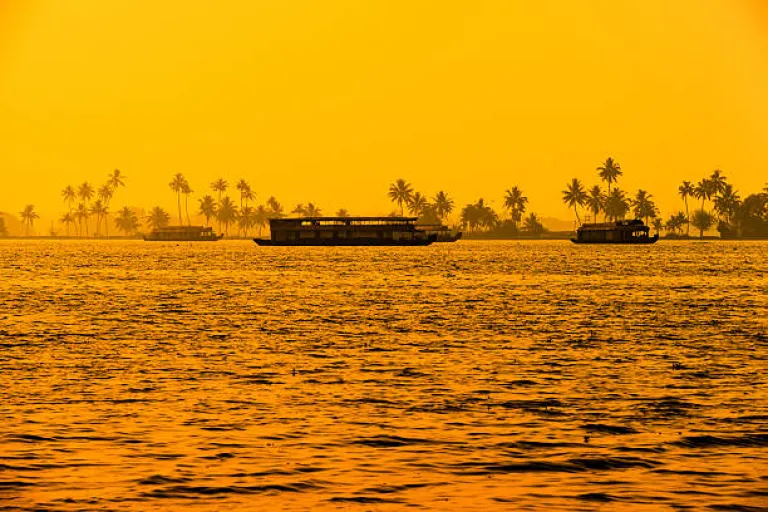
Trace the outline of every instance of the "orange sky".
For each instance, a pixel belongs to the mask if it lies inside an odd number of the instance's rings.
[[[207,0],[0,0],[0,210],[16,213],[30,202],[45,216],[63,210],[59,192],[67,183],[101,182],[113,168],[120,168],[130,179],[113,203],[174,208],[174,197],[167,185],[173,173],[182,171],[199,193],[216,177],[249,179],[262,200],[273,193],[286,205],[314,200],[327,214],[342,206],[360,214],[389,213],[387,186],[401,176],[429,195],[443,188],[461,205],[482,196],[499,208],[504,189],[518,184],[527,193],[533,212],[570,219],[559,193],[574,175],[591,184],[597,180],[594,168],[611,155],[626,169],[620,187],[650,189],[665,214],[680,207],[675,190],[682,179],[697,180],[719,166],[743,193],[760,189],[768,180],[768,0],[542,0],[537,2],[422,0],[303,0],[211,2]]]

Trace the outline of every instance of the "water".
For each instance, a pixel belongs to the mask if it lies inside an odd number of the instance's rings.
[[[138,242],[31,242],[0,242],[0,504],[26,510],[236,509],[303,510],[313,508],[470,510],[551,508],[560,510],[709,508],[713,510],[748,510],[768,504],[768,405],[765,370],[768,353],[768,243],[662,243],[649,247],[575,246],[566,242],[463,242],[426,248],[260,248],[244,241],[209,244],[154,244]]]

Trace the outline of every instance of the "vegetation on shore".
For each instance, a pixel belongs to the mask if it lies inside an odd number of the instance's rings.
[[[630,194],[618,186],[624,171],[618,162],[609,157],[596,170],[600,182],[587,187],[578,177],[569,181],[562,192],[562,200],[574,214],[576,225],[586,222],[609,222],[632,218],[641,219],[658,232],[665,231],[668,237],[689,237],[692,225],[700,237],[715,227],[723,238],[768,238],[768,183],[762,191],[748,195],[743,200],[719,169],[697,182],[683,181],[677,190],[684,209],[671,214],[664,222],[651,193],[643,189]],[[135,236],[143,229],[149,230],[170,226],[173,216],[160,206],[153,206],[148,213],[125,206],[112,213],[110,207],[119,188],[124,187],[126,177],[116,168],[99,187],[86,181],[76,186],[68,185],[61,191],[66,210],[58,220],[67,236],[88,237],[109,237],[111,227],[123,236]],[[256,233],[260,236],[270,219],[286,217],[285,208],[273,195],[254,207],[256,194],[247,180],[241,179],[234,184],[235,199],[229,196],[230,184],[220,177],[210,184],[210,192],[201,196],[192,204],[193,212],[209,226],[213,220],[226,236],[249,237]],[[497,213],[483,197],[460,208],[457,225],[471,236],[483,238],[501,238],[542,235],[546,231],[537,213],[528,212],[528,199],[518,185],[504,191],[502,211]],[[437,191],[433,196],[417,191],[404,179],[398,179],[389,186],[388,196],[395,208],[390,215],[401,216],[408,214],[418,218],[421,224],[430,225],[446,224],[449,217],[455,210],[455,202],[444,190]],[[191,225],[190,198],[194,191],[182,173],[175,173],[168,185],[175,197],[178,225]],[[19,213],[26,237],[33,234],[36,221],[40,218],[33,205],[28,205]],[[289,213],[306,217],[323,216],[320,205],[310,202],[297,204]],[[0,237],[9,235],[5,219],[0,215]],[[339,217],[350,216],[348,210],[341,208],[334,213]],[[689,200],[700,201],[695,210]]]

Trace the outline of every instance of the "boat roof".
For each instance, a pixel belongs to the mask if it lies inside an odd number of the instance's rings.
[[[595,231],[608,230],[615,230],[620,229],[625,230],[630,229],[634,230],[639,229],[650,229],[641,221],[643,220],[635,219],[633,220],[624,220],[612,222],[598,223],[584,224],[579,227],[580,230],[591,230]]]
[[[360,216],[358,217],[297,217],[291,218],[271,219],[271,222],[311,222],[315,221],[334,222],[358,222],[362,221],[385,222],[414,222],[418,220],[418,217],[406,217],[378,216],[364,217]]]

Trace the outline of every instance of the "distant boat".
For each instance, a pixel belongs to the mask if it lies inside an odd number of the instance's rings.
[[[462,232],[452,229],[447,226],[440,224],[435,225],[425,224],[416,224],[417,228],[429,234],[436,234],[437,236],[436,242],[441,243],[446,243],[455,242],[462,238]]]
[[[212,228],[200,226],[168,226],[170,227],[158,228],[143,237],[145,241],[189,241],[193,242],[204,241],[216,241],[221,239],[224,235],[218,235],[214,233]]]
[[[253,239],[259,246],[427,246],[438,240],[437,233],[429,233],[416,227],[417,217],[309,217],[303,218],[270,219],[271,239]]]
[[[640,220],[632,220],[630,221],[620,221],[604,223],[585,224],[578,228],[576,238],[572,238],[571,241],[578,244],[652,244],[657,242],[659,237],[658,234],[651,237],[649,234],[650,229]]]

